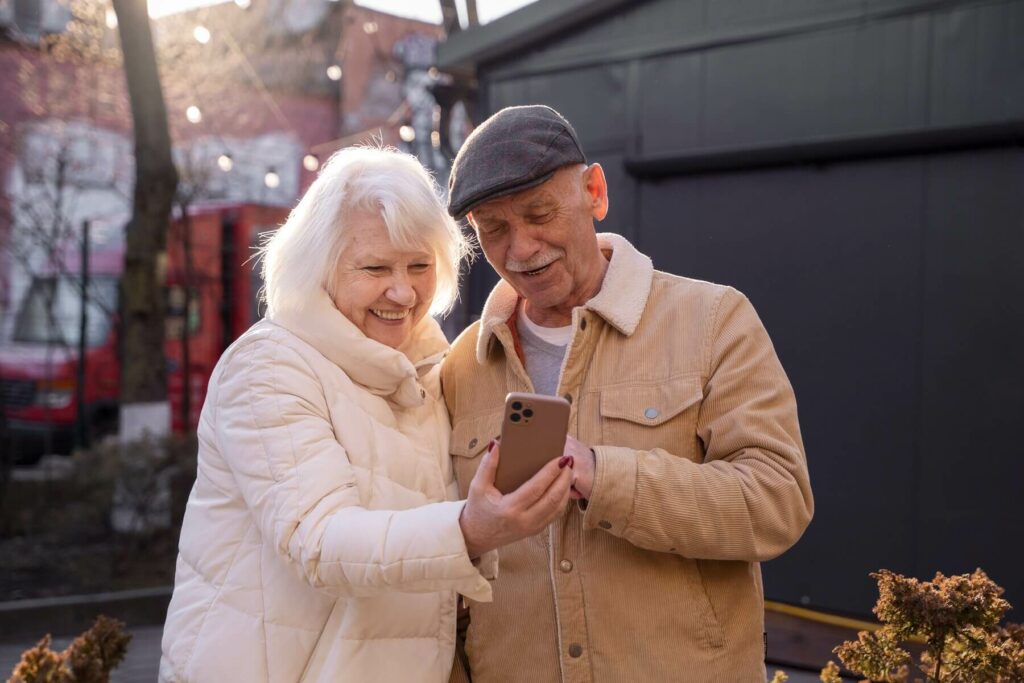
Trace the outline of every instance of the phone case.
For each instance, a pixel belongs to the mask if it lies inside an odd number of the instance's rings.
[[[495,480],[495,487],[503,493],[510,493],[529,479],[549,461],[562,455],[564,448],[570,412],[570,403],[561,397],[527,393],[513,392],[506,396],[504,417],[501,433],[500,458]]]

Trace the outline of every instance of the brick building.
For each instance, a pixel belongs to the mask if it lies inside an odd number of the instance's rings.
[[[155,19],[153,26],[176,161],[185,187],[197,201],[245,201],[291,206],[314,178],[319,162],[342,145],[378,140],[415,151],[427,165],[444,174],[444,159],[437,151],[437,136],[429,133],[439,119],[429,86],[440,77],[430,66],[442,28],[345,3],[239,1]],[[116,18],[110,14],[83,21],[56,0],[0,0],[0,321],[8,322],[32,272],[51,258],[55,241],[74,247],[83,220],[100,219],[115,227],[129,212],[134,175],[130,110],[118,53]],[[94,239],[119,239],[119,235],[98,235]]]

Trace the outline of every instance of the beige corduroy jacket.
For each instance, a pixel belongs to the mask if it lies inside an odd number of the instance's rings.
[[[763,325],[748,300],[734,289],[654,271],[651,261],[620,236],[601,233],[598,240],[611,261],[600,294],[573,312],[572,333],[558,389],[572,403],[569,432],[596,451],[597,467],[593,493],[587,505],[574,505],[544,533],[501,549],[493,603],[468,602],[471,616],[466,649],[474,683],[499,682],[764,681],[763,594],[759,562],[780,555],[800,537],[812,517],[813,503],[793,392]],[[453,426],[451,449],[463,497],[489,440],[499,433],[505,393],[533,389],[516,348],[515,318],[517,294],[501,281],[486,302],[482,318],[460,335],[442,369],[442,384]]]

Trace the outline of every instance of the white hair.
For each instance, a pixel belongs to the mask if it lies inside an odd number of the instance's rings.
[[[393,244],[401,249],[425,249],[435,254],[437,286],[430,314],[447,314],[458,297],[459,270],[462,260],[472,255],[472,247],[455,221],[448,215],[439,198],[439,189],[431,176],[415,157],[392,148],[351,147],[335,152],[323,166],[318,176],[283,225],[269,236],[259,252],[264,283],[263,294],[269,316],[282,310],[301,308],[319,288],[333,295],[338,261],[350,231],[360,229],[347,218],[360,210],[379,211]]]

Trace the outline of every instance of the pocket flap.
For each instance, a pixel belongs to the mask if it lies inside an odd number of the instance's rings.
[[[700,375],[686,375],[655,383],[621,385],[602,389],[600,399],[600,410],[603,418],[613,418],[627,420],[635,423],[654,426],[660,425],[701,400],[703,393]]]
[[[466,458],[473,458],[482,453],[492,439],[500,435],[503,409],[460,420],[453,427],[450,443],[450,450],[452,455]]]

